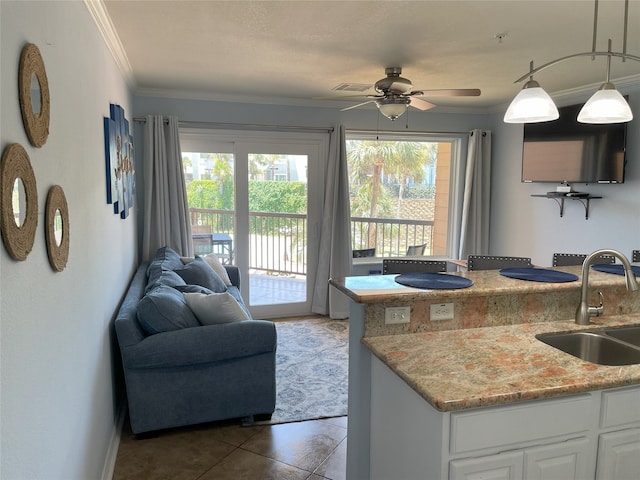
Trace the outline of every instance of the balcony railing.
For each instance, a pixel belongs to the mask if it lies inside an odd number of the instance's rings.
[[[250,249],[249,268],[274,274],[289,275],[306,275],[307,215],[301,214],[249,212]],[[389,257],[404,256],[410,246],[426,244],[424,254],[428,255],[432,253],[433,221],[352,217],[351,222],[352,249],[376,248],[376,257]],[[216,210],[190,208],[191,225],[211,226],[211,233],[226,233],[234,237],[234,211]]]

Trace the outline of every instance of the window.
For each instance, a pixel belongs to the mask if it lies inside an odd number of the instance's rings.
[[[410,255],[424,255],[449,256],[450,199],[451,186],[459,149],[459,138],[427,135],[352,133],[348,132],[346,145],[350,191],[352,242],[352,250],[375,249],[375,257],[390,257]]]

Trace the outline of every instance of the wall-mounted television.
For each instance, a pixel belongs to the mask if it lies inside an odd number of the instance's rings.
[[[559,108],[559,119],[552,121],[524,125],[524,134],[522,164],[522,182],[585,183],[623,183],[625,167],[626,123],[610,124],[585,124],[577,122],[577,116],[582,104]]]

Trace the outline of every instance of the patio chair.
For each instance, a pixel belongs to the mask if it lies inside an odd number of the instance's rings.
[[[383,259],[383,274],[397,274],[419,272],[446,272],[447,268],[447,261],[425,260],[388,259]]]
[[[366,249],[352,250],[352,254],[353,258],[374,257],[375,255],[376,248],[368,248],[370,249]]]
[[[407,250],[406,256],[422,256],[424,253],[427,243],[420,245],[409,246]]]
[[[469,255],[467,261],[467,267],[469,271],[476,270],[494,270],[513,267],[532,267],[531,258],[525,257],[511,257],[501,256],[479,255]]]
[[[191,225],[191,228],[192,234],[212,233],[212,229],[211,225]]]
[[[586,254],[555,253],[553,255],[553,266],[571,266],[582,265],[587,256]],[[615,257],[608,255],[604,255],[600,257],[601,263],[615,263]]]

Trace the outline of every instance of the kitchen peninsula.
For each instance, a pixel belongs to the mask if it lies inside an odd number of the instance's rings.
[[[580,297],[580,281],[561,283],[532,282],[503,277],[497,270],[455,273],[473,281],[472,287],[456,290],[424,290],[402,286],[394,281],[394,275],[380,275],[331,280],[331,284],[350,298],[349,421],[347,479],[464,479],[481,473],[493,478],[625,478],[640,471],[640,365],[606,366],[583,361],[536,340],[535,334],[600,327],[640,324],[640,293],[627,292],[623,276],[591,271],[590,280],[591,292],[603,291],[605,313],[588,326],[577,326],[573,319]],[[410,306],[409,324],[384,324],[386,307]],[[429,319],[430,304],[454,303],[454,319],[436,322]],[[556,269],[580,276],[580,266]]]

